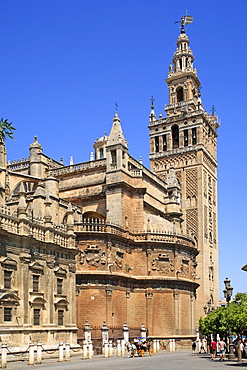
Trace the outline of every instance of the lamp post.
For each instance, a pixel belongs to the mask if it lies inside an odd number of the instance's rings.
[[[229,309],[230,301],[232,296],[233,290],[233,286],[232,288],[230,284],[231,282],[227,277],[224,281],[225,287],[224,291],[223,289],[224,296],[226,299],[228,309]],[[229,359],[233,359],[235,358],[234,354],[233,349],[232,335],[231,328],[229,328],[229,352],[228,357]]]

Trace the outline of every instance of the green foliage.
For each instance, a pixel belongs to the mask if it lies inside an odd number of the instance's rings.
[[[210,334],[214,334],[218,333],[221,337],[222,336],[226,335],[229,329],[229,327],[227,317],[227,308],[225,307],[219,307],[213,311],[204,318],[200,318],[199,323],[199,329],[202,334],[206,336]]]
[[[17,130],[12,126],[12,122],[8,122],[8,120],[6,119],[1,118],[0,121],[0,139],[1,141],[5,141],[7,137],[14,139],[14,135],[13,137],[14,132],[13,131]]]
[[[217,333],[221,336],[227,335],[230,329],[233,334],[235,334],[240,337],[247,329],[247,294],[243,293],[236,293],[235,300],[230,303],[229,307],[220,307],[216,309],[210,313],[204,318],[200,318],[199,323],[199,329],[202,334],[206,336],[210,334],[215,334]]]
[[[241,336],[247,329],[247,294],[243,293],[238,293],[235,297],[235,301],[231,302],[229,307],[228,314],[229,325],[231,328],[233,333],[235,333],[239,336]]]

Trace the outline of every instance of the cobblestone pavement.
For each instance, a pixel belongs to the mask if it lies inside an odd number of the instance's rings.
[[[159,370],[163,369],[176,370],[204,370],[219,369],[224,370],[237,369],[240,367],[247,368],[247,360],[243,360],[243,364],[238,364],[236,360],[220,362],[218,357],[215,361],[212,361],[209,355],[202,355],[198,354],[194,356],[188,352],[169,352],[165,353],[159,353],[151,357],[146,354],[144,358],[138,357],[133,358],[121,357],[104,358],[101,356],[96,356],[91,360],[83,360],[79,357],[72,357],[70,362],[59,363],[56,359],[47,359],[43,360],[42,364],[30,366],[25,362],[7,363],[7,369],[17,370],[30,370],[34,369],[46,370],[50,369],[59,370],[76,370],[80,369],[91,370],[107,370],[109,369],[128,370],[132,369],[137,370]]]

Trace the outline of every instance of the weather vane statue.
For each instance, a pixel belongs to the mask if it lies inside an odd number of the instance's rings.
[[[193,17],[187,14],[186,15],[181,17],[180,21],[173,22],[176,23],[180,23],[181,25],[181,33],[185,33],[185,26],[192,23],[193,21]]]

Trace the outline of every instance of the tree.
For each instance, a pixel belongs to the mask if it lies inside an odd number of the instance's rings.
[[[219,307],[210,313],[204,318],[200,318],[199,321],[199,329],[202,334],[207,337],[208,351],[209,349],[210,345],[210,341],[211,333],[215,339],[217,334],[219,334],[222,338],[226,336],[229,330],[229,328],[227,320],[227,308],[225,307]]]
[[[243,293],[237,293],[234,300],[229,305],[229,307],[220,307],[213,311],[204,318],[200,318],[199,323],[199,329],[202,334],[208,337],[211,333],[215,337],[217,333],[222,337],[226,336],[230,332],[236,334],[238,343],[237,349],[238,355],[238,361],[241,362],[242,360],[242,355],[240,345],[242,336],[247,330],[247,294]]]
[[[14,139],[14,135],[13,137],[14,132],[16,129],[12,126],[12,122],[8,122],[8,120],[6,119],[1,118],[0,121],[0,141],[5,141],[7,137]]]
[[[238,355],[238,361],[241,362],[242,360],[242,354],[240,346],[242,336],[247,330],[247,294],[243,293],[237,293],[234,301],[230,303],[228,311],[228,315],[229,327],[231,328],[232,332],[236,334],[238,343],[237,349]]]

